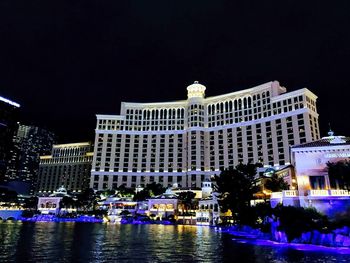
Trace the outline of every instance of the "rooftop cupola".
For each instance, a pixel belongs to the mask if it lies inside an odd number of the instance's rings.
[[[188,94],[188,98],[204,98],[205,94],[206,87],[198,82],[199,81],[195,81],[195,82],[187,87]]]

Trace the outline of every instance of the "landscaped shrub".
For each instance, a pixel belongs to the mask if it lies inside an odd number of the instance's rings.
[[[287,206],[278,206],[273,210],[273,214],[279,219],[280,224],[278,229],[285,232],[288,238],[288,242],[296,238],[299,238],[303,232],[308,232],[313,230],[317,230],[321,232],[329,232],[329,222],[327,216],[320,214],[316,209],[312,208],[306,208]]]

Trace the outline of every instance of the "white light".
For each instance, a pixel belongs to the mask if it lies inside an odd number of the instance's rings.
[[[17,103],[5,98],[0,96],[0,101],[2,101],[7,103],[16,107],[20,107],[20,104]]]

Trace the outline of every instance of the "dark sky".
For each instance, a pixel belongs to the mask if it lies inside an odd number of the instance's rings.
[[[320,114],[321,134],[325,136],[329,121],[337,134],[350,135],[349,113],[350,61],[350,1],[299,1],[270,1],[260,1],[256,4],[238,4],[231,0],[167,1],[103,1],[99,0],[91,1],[29,1],[1,0],[0,5],[0,95],[13,99],[22,105],[23,122],[45,127],[56,133],[61,143],[65,142],[90,140],[94,139],[95,113],[119,114],[120,101],[143,102],[166,101],[186,99],[186,86],[197,80],[207,86],[207,96],[218,95],[252,87],[276,79],[290,91],[306,87],[318,95],[318,110]]]

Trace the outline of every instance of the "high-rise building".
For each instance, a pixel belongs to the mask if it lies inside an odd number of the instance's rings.
[[[25,125],[19,125],[16,135],[13,138],[13,147],[11,150],[11,157],[8,163],[7,170],[5,177],[5,182],[8,182],[8,185],[15,189],[18,192],[28,194],[34,194],[35,187],[37,180],[38,171],[39,167],[40,155],[45,155],[51,153],[52,146],[54,142],[54,134],[44,129],[38,127]]]
[[[52,146],[52,155],[44,156],[40,156],[40,164],[37,188],[36,192],[41,193],[49,193],[54,191],[63,185],[68,191],[79,192],[89,187],[89,183],[91,167],[93,157],[92,146],[90,142],[84,142],[82,143],[60,144]]]
[[[13,137],[17,128],[18,116],[20,105],[17,103],[5,98],[0,97],[0,183],[4,182],[7,164],[10,156],[10,152],[12,148],[13,144]]]
[[[316,108],[316,102],[317,96],[305,88],[289,92],[276,81],[273,81],[248,89],[222,95],[205,98],[205,87],[197,82],[187,87],[188,95],[187,100],[170,102],[154,103],[130,103],[122,102],[120,115],[97,115],[97,120],[94,155],[90,183],[90,187],[97,189],[115,188],[124,183],[128,188],[155,182],[160,183],[166,186],[176,183],[182,186],[201,186],[201,182],[215,174],[219,174],[222,169],[236,166],[239,162],[248,163],[261,163],[265,168],[271,166],[277,168],[282,165],[288,165],[290,161],[289,146],[319,139],[318,114]]]

